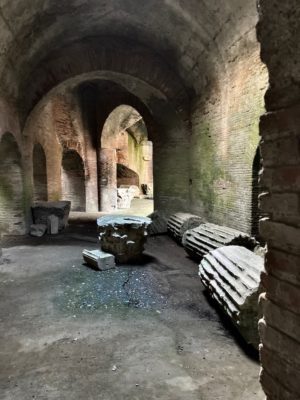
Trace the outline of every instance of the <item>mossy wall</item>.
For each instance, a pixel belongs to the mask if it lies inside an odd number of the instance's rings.
[[[259,119],[264,111],[264,95],[267,84],[267,72],[260,59],[258,43],[252,33],[228,50],[228,59],[224,68],[217,77],[212,78],[209,86],[201,99],[193,103],[192,118],[192,133],[190,149],[190,200],[191,210],[196,213],[205,216],[209,221],[239,229],[251,233],[252,183],[252,168],[253,162],[259,142]]]

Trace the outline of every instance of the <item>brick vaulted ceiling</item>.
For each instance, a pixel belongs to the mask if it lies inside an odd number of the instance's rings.
[[[185,0],[29,0],[0,0],[0,90],[5,96],[22,103],[26,102],[28,111],[50,89],[65,79],[87,71],[86,67],[81,69],[77,66],[87,58],[92,59],[89,69],[107,68],[113,53],[123,62],[122,73],[126,70],[126,61],[138,53],[140,59],[134,61],[146,70],[150,64],[149,73],[139,74],[132,67],[129,73],[137,75],[140,79],[152,81],[154,86],[160,85],[171,97],[182,96],[182,90],[189,97],[200,92],[207,83],[209,72],[222,64],[226,49],[255,26],[257,18],[255,0]],[[158,71],[153,71],[153,65],[164,65],[166,81],[157,79]],[[103,48],[112,42],[110,49],[103,54]],[[98,56],[102,52],[102,61]],[[173,85],[173,92],[169,87]]]

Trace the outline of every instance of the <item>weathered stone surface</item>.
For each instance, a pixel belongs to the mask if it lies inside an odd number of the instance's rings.
[[[131,203],[134,197],[134,191],[132,188],[128,187],[129,188],[118,188],[117,191],[117,203],[118,209],[128,209],[131,207]]]
[[[168,218],[167,229],[169,234],[177,241],[181,244],[184,233],[188,230],[197,227],[204,222],[202,218],[198,216],[188,213],[176,213],[172,215],[171,215],[169,219]]]
[[[37,237],[41,237],[46,234],[47,229],[47,225],[43,224],[32,224],[30,227],[30,232],[29,232],[31,236]]]
[[[59,218],[55,215],[50,215],[47,220],[47,230],[48,234],[54,235],[58,234],[59,230]]]
[[[2,249],[0,246],[0,266],[3,262],[3,256]]]
[[[162,213],[158,211],[155,211],[148,216],[151,220],[152,221],[148,228],[148,233],[151,235],[162,234],[167,233],[167,219]]]
[[[87,250],[85,249],[82,254],[83,256],[84,261],[88,264],[101,271],[110,269],[115,268],[115,258],[113,255],[97,249],[98,250]]]
[[[129,190],[133,192],[135,198],[139,198],[140,196],[140,190],[138,186],[134,185],[120,185],[120,188],[123,189],[131,189]]]
[[[48,218],[50,215],[54,215],[58,217],[59,221],[59,231],[63,230],[66,227],[71,206],[71,201],[59,201],[57,202],[40,202],[35,204],[32,208],[33,219],[35,224],[41,224],[48,225]]]
[[[260,280],[260,276],[264,266],[264,259],[243,247],[237,246],[225,246],[217,249],[207,254],[203,259],[199,267],[199,275],[203,284],[211,296],[219,305],[222,309],[230,318],[244,338],[247,342],[257,348],[259,343],[258,324],[259,317],[258,304],[258,296],[261,291]]]
[[[138,259],[142,254],[147,237],[147,228],[151,221],[149,218],[132,216],[106,216],[98,219],[97,222],[99,234],[100,245],[102,250],[112,254],[116,257],[116,261],[120,263],[124,263]]]
[[[143,184],[141,185],[143,194],[148,198],[153,198],[153,185],[149,184]]]
[[[245,247],[251,250],[253,250],[257,244],[256,240],[247,234],[234,229],[209,223],[207,223],[185,232],[182,242],[185,249],[190,256],[199,262],[205,254],[217,248],[230,245],[237,245]]]

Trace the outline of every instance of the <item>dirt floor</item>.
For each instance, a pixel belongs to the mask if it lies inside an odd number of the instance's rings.
[[[93,242],[69,239],[65,235],[51,238],[37,239],[24,239],[19,243],[13,242],[4,250],[5,264],[0,267],[0,400],[54,399],[65,400],[155,400],[260,400],[264,398],[258,381],[259,363],[246,349],[208,301],[197,275],[197,265],[186,256],[184,250],[165,236],[152,237],[148,242],[143,265],[121,266],[117,269],[104,272],[97,272],[82,264],[81,252],[83,248],[92,249],[98,247]]]

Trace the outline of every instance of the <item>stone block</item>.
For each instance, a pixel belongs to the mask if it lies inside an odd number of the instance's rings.
[[[47,233],[51,235],[55,235],[59,233],[59,218],[55,215],[49,215],[47,221]]]
[[[143,217],[115,215],[117,216],[105,216],[98,219],[97,222],[101,249],[105,252],[110,253],[114,255],[117,263],[125,263],[137,260],[141,257],[148,234],[147,229],[151,222],[150,218]]]
[[[260,276],[264,268],[264,261],[262,257],[256,255],[244,247],[236,246],[225,246],[212,251],[204,257],[199,267],[199,275],[203,284],[212,298],[216,301],[222,310],[232,321],[247,342],[257,348],[259,343],[258,325],[259,317],[258,299],[261,292]]]
[[[182,239],[184,234],[187,230],[192,229],[199,226],[200,224],[204,223],[203,219],[200,217],[192,214],[186,213],[176,213],[172,215],[171,215],[169,219],[168,218],[167,228],[168,232],[178,243],[182,244]]]
[[[253,250],[258,244],[256,240],[247,234],[234,229],[209,223],[205,223],[195,228],[186,231],[183,237],[182,243],[186,251],[191,257],[197,261],[199,261],[209,252],[220,247],[231,245],[236,245],[248,248],[249,250]]]
[[[50,215],[54,215],[58,217],[59,221],[59,231],[63,230],[67,224],[71,206],[71,201],[59,201],[57,202],[41,202],[37,203],[32,207],[32,211],[34,224],[41,224],[48,225],[48,218]]]
[[[47,225],[43,224],[32,224],[30,227],[30,232],[29,232],[31,236],[37,237],[41,237],[46,234],[47,229]]]
[[[138,186],[134,185],[120,185],[120,188],[123,189],[129,189],[132,193],[133,191],[134,198],[140,198],[140,190]]]
[[[117,203],[118,209],[128,209],[131,207],[131,203],[134,197],[134,191],[132,190],[133,189],[129,187],[127,188],[118,188],[117,191]]]
[[[102,271],[110,269],[115,268],[115,258],[113,255],[100,250],[87,250],[85,249],[82,254],[85,262],[93,267],[98,269],[98,270]]]

